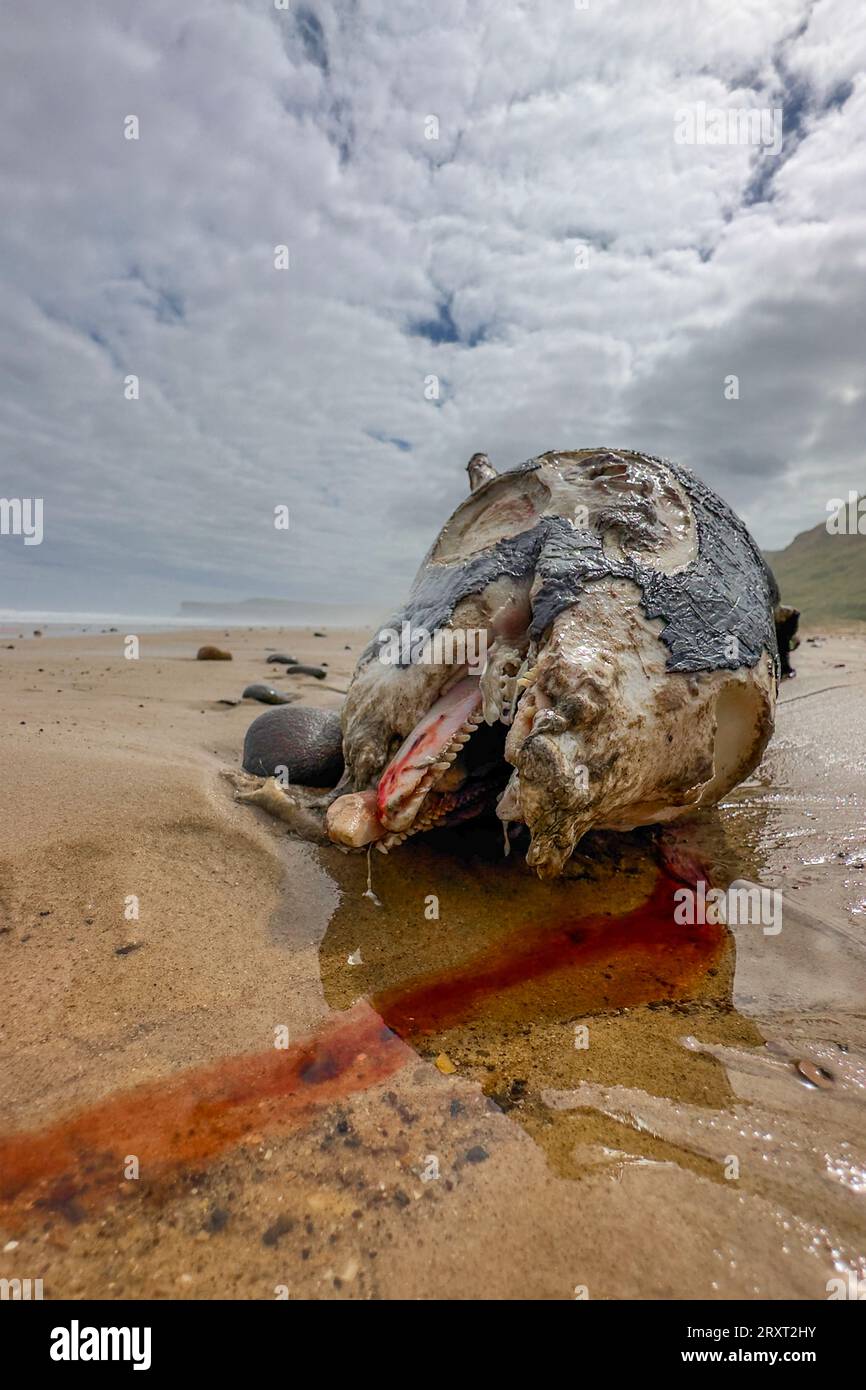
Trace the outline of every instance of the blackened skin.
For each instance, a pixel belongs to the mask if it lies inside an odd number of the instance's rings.
[[[275,776],[284,767],[289,781],[298,785],[316,787],[333,787],[342,776],[344,765],[339,711],[317,709],[292,705],[275,707],[259,715],[249,727],[244,741],[243,766],[245,771],[258,776]]]
[[[668,648],[667,670],[687,673],[754,666],[766,649],[779,672],[773,609],[779,597],[775,581],[749,531],[728,505],[688,469],[633,451],[623,451],[623,457],[642,457],[665,465],[679,482],[690,501],[697,528],[698,554],[683,571],[670,576],[641,563],[640,558],[617,559],[605,553],[600,535],[573,527],[566,518],[544,515],[532,529],[503,540],[468,560],[448,565],[432,564],[432,549],[417,576],[405,608],[390,622],[396,629],[404,621],[432,632],[446,625],[459,601],[502,576],[521,581],[534,574],[537,584],[529,635],[540,640],[558,614],[575,602],[587,584],[610,576],[628,578],[640,587],[645,615],[663,620],[661,639]],[[517,474],[537,471],[540,461],[534,458],[509,472]],[[599,450],[597,461],[620,457],[615,451]],[[361,658],[370,659],[378,649],[374,639]],[[730,649],[730,637],[738,638],[735,653]]]
[[[796,636],[800,618],[800,611],[783,605],[778,605],[775,610],[775,625],[778,645],[782,679],[792,677],[796,674],[790,663],[790,654],[799,644],[799,638]]]

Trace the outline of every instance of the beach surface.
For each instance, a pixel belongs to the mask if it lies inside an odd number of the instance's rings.
[[[239,803],[227,772],[239,770],[244,731],[265,706],[238,700],[246,684],[263,680],[319,706],[338,707],[366,635],[348,631],[218,629],[142,635],[137,659],[126,659],[124,633],[3,640],[0,652],[0,980],[0,1278],[41,1279],[47,1298],[827,1299],[837,1281],[866,1274],[866,630],[809,634],[795,657],[798,678],[782,685],[775,737],[760,769],[717,810],[660,838],[647,834],[586,841],[571,879],[543,884],[485,827],[418,837],[386,857],[357,855],[300,843],[263,811]],[[781,892],[782,930],[768,934],[759,924],[688,928],[673,922],[673,896],[683,864],[700,865],[714,884],[742,878]],[[323,682],[266,663],[269,648],[327,668]],[[195,661],[203,642],[231,650],[232,662]]]

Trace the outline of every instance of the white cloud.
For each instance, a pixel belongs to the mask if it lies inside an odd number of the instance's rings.
[[[36,0],[9,21],[0,136],[8,210],[0,240],[8,284],[0,333],[3,494],[45,496],[45,544],[1,548],[5,602],[20,606],[173,608],[182,597],[267,595],[394,601],[464,486],[464,461],[479,448],[504,467],[545,448],[610,443],[666,453],[695,468],[743,512],[763,544],[776,546],[823,517],[826,499],[864,486],[862,355],[866,178],[866,28],[858,0],[667,4],[571,3],[309,4],[278,12],[268,0],[55,5]],[[675,144],[676,111],[699,101],[721,107],[782,107],[787,141],[774,164],[751,147]],[[273,506],[287,501],[293,514],[289,535],[272,528]],[[141,400],[123,400],[125,374],[141,377]],[[273,269],[275,244],[290,245],[291,270]],[[424,399],[425,376],[441,377],[439,404]],[[726,374],[740,376],[740,401],[723,399]],[[140,117],[141,140],[123,140],[127,114]],[[574,269],[575,245],[590,243],[589,267]],[[424,139],[427,116],[439,119],[439,141]]]

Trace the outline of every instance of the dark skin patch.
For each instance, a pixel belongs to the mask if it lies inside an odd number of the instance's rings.
[[[779,598],[775,580],[745,525],[711,489],[688,470],[667,461],[629,451],[622,455],[624,468],[629,457],[644,459],[670,471],[690,502],[696,524],[698,555],[683,571],[669,575],[656,570],[635,557],[618,558],[605,552],[600,535],[574,527],[564,517],[544,516],[531,529],[503,540],[468,560],[445,565],[433,563],[438,538],[415,580],[407,605],[389,624],[398,629],[403,621],[432,632],[447,625],[461,599],[479,593],[498,578],[522,582],[534,574],[540,585],[532,601],[531,637],[541,640],[559,614],[575,603],[588,584],[608,578],[627,578],[641,589],[641,605],[647,617],[664,621],[661,639],[668,648],[667,670],[689,672],[754,667],[765,649],[779,666],[773,610]],[[496,478],[472,496],[475,505],[488,487],[502,486],[502,479],[538,471],[540,460],[531,460]],[[599,450],[598,463],[607,465],[616,454]],[[731,636],[737,638],[738,656],[727,654]],[[376,656],[376,642],[366,649],[363,660]],[[630,513],[622,519],[627,531]],[[589,457],[582,467],[593,465]]]

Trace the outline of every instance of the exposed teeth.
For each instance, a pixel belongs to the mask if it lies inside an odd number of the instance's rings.
[[[449,769],[484,717],[482,710],[471,715],[452,738],[446,748],[426,764],[427,769],[414,791],[413,800],[417,798],[420,804],[418,813],[409,827],[404,832],[393,832],[376,842],[376,848],[384,854],[411,836],[428,829],[437,824],[443,814],[424,807],[424,801],[428,792],[434,788],[437,782]],[[440,693],[445,694],[448,688],[465,675],[466,667],[450,678]]]
[[[534,665],[519,676],[517,680],[517,685],[521,688],[526,688],[531,685],[537,680],[538,672],[538,666]]]
[[[383,853],[387,854],[390,849],[403,843],[411,832],[395,832],[385,837],[377,843],[377,848]]]
[[[431,764],[428,772],[419,784],[418,791],[422,788],[429,789],[429,785],[433,780],[433,773],[442,773],[448,769],[464,745],[470,740],[472,733],[483,720],[483,715],[479,712],[470,717],[453,737],[444,750],[437,756],[436,761]]]

